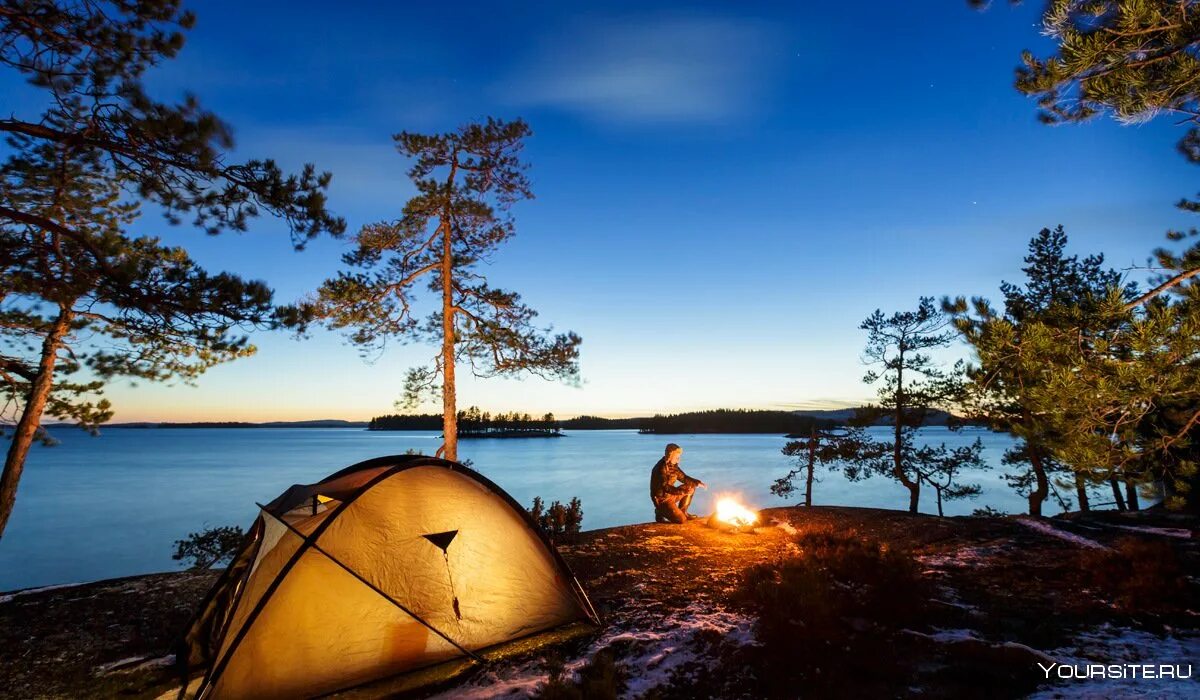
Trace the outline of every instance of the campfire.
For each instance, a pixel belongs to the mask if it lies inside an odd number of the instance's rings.
[[[728,496],[718,498],[714,512],[708,520],[708,526],[727,531],[751,531],[758,521],[758,514],[742,505],[736,498]]]

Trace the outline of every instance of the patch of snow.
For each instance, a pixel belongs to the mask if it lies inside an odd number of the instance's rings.
[[[83,585],[83,583],[69,583],[65,584],[59,584],[20,590],[12,592],[8,594],[0,595],[0,604],[6,603],[11,601],[18,597],[49,591],[77,587]]]
[[[935,598],[931,598],[930,602],[936,604],[954,608],[973,615],[980,615],[978,607],[964,603],[955,590],[947,586],[938,586],[941,597]]]
[[[1047,522],[1025,517],[1017,517],[1016,522],[1041,533],[1075,544],[1080,547],[1107,550],[1106,546],[1094,540],[1062,530]]]
[[[1200,697],[1200,683],[1193,667],[1196,660],[1200,658],[1200,636],[1160,636],[1144,631],[1114,626],[1106,623],[1092,630],[1075,635],[1073,646],[1051,650],[1046,653],[1055,663],[1070,667],[1082,674],[1086,674],[1088,665],[1103,665],[1113,677],[1065,678],[1043,685],[1030,697],[1045,700],[1053,698],[1094,699],[1137,696],[1171,700]],[[1178,667],[1181,675],[1192,676],[1186,679],[1142,677],[1141,671],[1134,677],[1132,668],[1145,668],[1146,664],[1156,669],[1161,665]],[[1057,678],[1057,667],[1049,673],[1052,679]]]
[[[999,644],[1000,647],[1020,650],[1040,658],[1045,662],[1049,663],[1054,661],[1055,659],[1047,653],[1018,642],[1007,641]]]
[[[949,553],[918,556],[917,561],[933,570],[941,568],[963,568],[989,565],[993,556],[1005,550],[1003,546],[993,545],[986,545],[977,547],[964,547]],[[922,573],[932,573],[928,569]]]
[[[936,628],[934,634],[926,635],[935,641],[946,643],[950,643],[962,641],[979,640],[979,638],[974,630],[968,629],[944,629]]]
[[[1046,653],[1021,643],[1008,641],[1002,642],[991,642],[978,636],[975,630],[969,629],[948,629],[934,628],[935,632],[931,634],[906,629],[902,631],[908,634],[925,638],[941,643],[948,644],[967,642],[977,642],[995,648],[1004,648],[1020,650],[1047,663],[1054,663],[1056,659]]]
[[[935,633],[925,633],[913,630],[905,629],[903,632],[911,635],[929,639],[941,643],[952,643],[966,641],[983,641],[977,636],[975,631],[970,629],[947,629],[935,628]]]
[[[637,698],[667,682],[674,671],[691,662],[704,662],[703,645],[698,638],[701,633],[716,632],[724,645],[745,646],[757,644],[753,635],[753,619],[708,605],[693,605],[661,618],[646,621],[645,625],[628,625],[607,631],[582,654],[564,664],[564,676],[575,677],[597,652],[615,645],[616,662],[623,667],[629,680],[623,698]],[[532,695],[547,678],[542,659],[538,658],[508,667],[500,666],[465,684],[450,689],[432,697],[442,700],[464,698],[468,700],[526,697]]]
[[[1149,534],[1185,539],[1192,539],[1192,534],[1191,530],[1179,528],[1162,528],[1146,526],[1112,525],[1112,527],[1119,529],[1144,533]]]

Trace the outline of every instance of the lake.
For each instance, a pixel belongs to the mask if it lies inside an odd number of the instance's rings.
[[[438,432],[372,432],[356,429],[113,429],[96,438],[76,430],[54,429],[61,444],[48,448],[34,446],[21,482],[14,514],[0,543],[0,591],[178,569],[171,557],[174,541],[206,526],[249,525],[257,513],[255,502],[268,502],[293,483],[310,483],[357,461],[417,449],[430,454],[441,444]],[[668,441],[684,446],[682,465],[688,474],[707,481],[711,490],[698,492],[693,512],[708,513],[714,494],[734,493],[755,507],[795,503],[770,495],[769,485],[787,471],[789,462],[779,452],[786,440],[777,435],[714,434],[662,436],[615,431],[570,431],[560,439],[463,440],[460,455],[525,505],[538,495],[549,501],[581,497],[586,529],[644,522],[654,519],[648,496],[649,472]],[[984,485],[980,498],[948,503],[947,514],[966,514],[983,505],[1021,513],[1027,504],[1003,483],[999,457],[1014,442],[1010,436],[974,429],[952,432],[939,426],[921,429],[921,440],[961,446],[981,437],[987,461],[997,468],[967,477]],[[881,478],[853,484],[837,473],[820,472],[813,503],[906,508],[907,492],[897,483]],[[922,496],[922,511],[935,512],[934,493],[928,489]],[[1046,504],[1052,514],[1058,506],[1052,500]],[[882,437],[889,429],[873,428]]]

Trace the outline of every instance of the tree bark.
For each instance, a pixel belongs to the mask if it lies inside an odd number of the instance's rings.
[[[909,491],[909,513],[918,513],[920,492],[919,481],[915,481],[909,478],[903,467],[902,439],[904,404],[903,383],[903,371],[904,353],[902,348],[899,355],[895,401],[894,460],[894,475]]]
[[[1049,490],[1049,484],[1041,455],[1037,448],[1031,446],[1029,450],[1029,460],[1035,475],[1037,485],[1029,494],[1028,498],[1029,510],[1029,515],[1038,517],[1042,516],[1042,505],[1048,496]]]
[[[43,341],[37,376],[33,381],[6,455],[3,471],[0,475],[0,539],[3,534],[14,507],[17,489],[27,455],[40,425],[41,417],[54,384],[54,374],[58,352],[61,346],[62,340],[69,330],[73,314],[69,305],[62,305],[57,317],[50,327]]]
[[[459,164],[456,149],[452,154],[446,185],[447,193],[439,224],[442,228],[442,253],[441,266],[442,288],[443,342],[441,351],[443,386],[443,439],[442,452],[445,459],[457,462],[457,447],[458,437],[455,368],[455,348],[456,308],[453,295],[453,237],[454,184]]]
[[[1075,473],[1075,482],[1080,512],[1089,512],[1090,506],[1086,480],[1081,473]]]
[[[1122,495],[1118,481],[1116,478],[1112,478],[1109,480],[1117,510],[1122,512],[1126,510],[1126,505]]]
[[[805,505],[810,508],[812,504],[812,492],[814,476],[814,469],[816,446],[816,431],[814,426],[811,433],[809,445],[809,457],[807,469],[805,499]]]
[[[448,216],[443,222],[442,296],[443,322],[442,366],[443,372],[443,410],[444,458],[451,461],[457,461],[457,419],[455,373],[455,318],[452,276],[453,269],[451,229]]]
[[[936,499],[938,516],[940,517],[944,517],[943,508],[942,493],[942,489],[935,486]]]
[[[1126,500],[1127,508],[1131,511],[1139,511],[1139,502],[1136,485],[1131,479],[1125,479]]]

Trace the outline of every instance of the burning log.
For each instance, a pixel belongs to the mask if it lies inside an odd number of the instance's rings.
[[[753,532],[759,520],[757,513],[745,507],[734,498],[730,497],[723,497],[718,499],[715,510],[707,521],[707,526],[725,532]]]

